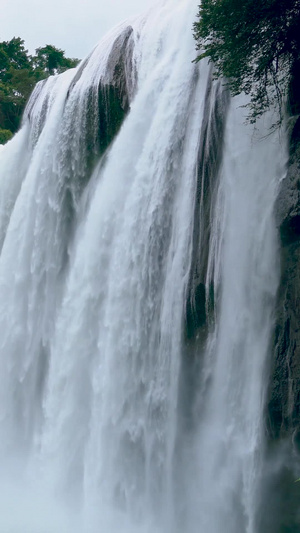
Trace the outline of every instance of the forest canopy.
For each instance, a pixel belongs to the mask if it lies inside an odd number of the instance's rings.
[[[215,64],[216,75],[225,77],[233,96],[242,92],[250,95],[249,112],[249,120],[253,122],[272,105],[277,106],[280,112],[279,123],[282,119],[283,103],[296,72],[299,72],[300,46],[300,0],[202,0],[194,28],[194,34],[199,52],[196,61],[206,57]]]
[[[79,59],[73,59],[65,57],[65,52],[51,45],[47,45],[37,49],[35,55],[31,56],[25,48],[23,39],[15,37],[9,41],[0,42],[0,145],[9,140],[19,127],[23,112],[26,104],[35,84],[39,81],[51,75],[62,72],[77,65]]]

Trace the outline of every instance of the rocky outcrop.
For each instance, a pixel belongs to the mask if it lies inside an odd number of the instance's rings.
[[[134,90],[135,81],[133,77],[132,55],[133,51],[132,27],[128,27],[115,41],[108,60],[108,64],[105,79],[99,84],[98,111],[99,109],[99,150],[101,155],[103,153],[117,134],[130,107],[130,103]]]
[[[199,135],[199,139],[197,163],[197,178],[193,220],[193,235],[192,254],[186,300],[184,332],[185,332],[185,345],[181,362],[180,384],[179,389],[180,417],[178,424],[178,449],[185,449],[186,442],[194,430],[194,411],[199,382],[198,378],[202,360],[203,349],[214,314],[214,288],[212,282],[208,289],[206,284],[211,230],[210,222],[213,218],[213,213],[215,202],[215,194],[218,187],[219,173],[223,152],[224,132],[226,121],[226,116],[229,105],[229,93],[221,82],[215,82],[212,75],[206,90],[202,125]],[[179,464],[181,460],[179,456],[177,460]]]
[[[269,435],[268,460],[273,466],[277,464],[276,472],[268,489],[267,508],[265,506],[262,533],[293,533],[300,530],[299,502],[300,498],[300,483],[295,483],[295,479],[299,477],[300,453],[300,115],[300,70],[294,76],[290,90],[289,112],[291,116],[289,120],[290,140],[289,144],[290,154],[287,174],[280,187],[275,211],[280,240],[281,276],[277,298],[276,315],[273,350],[273,364],[270,380],[268,408],[268,429]]]
[[[211,231],[210,223],[212,216],[211,212],[214,207],[213,197],[217,187],[220,166],[223,152],[224,132],[229,101],[229,93],[220,81],[214,88],[212,76],[205,95],[204,114],[199,143],[198,156],[197,181],[194,210],[193,247],[191,267],[189,279],[186,309],[186,335],[188,340],[192,340],[201,331],[205,336],[208,323],[208,318],[214,306],[214,287],[210,286],[207,290],[206,280],[209,252],[210,235]]]
[[[117,38],[114,42],[107,61],[106,69],[101,78],[97,88],[92,84],[87,88],[85,117],[86,121],[86,136],[85,143],[87,148],[86,152],[89,159],[88,164],[88,168],[97,160],[102,156],[116,136],[130,108],[130,102],[134,93],[135,87],[135,77],[132,63],[133,45],[133,29],[129,25]],[[89,60],[89,57],[82,65],[74,79],[69,90],[69,95],[80,78]]]
[[[136,76],[132,59],[134,46],[133,35],[133,27],[127,26],[114,41],[104,68],[101,72],[88,73],[88,83],[82,83],[68,110],[68,114],[73,114],[73,121],[77,123],[80,133],[80,145],[82,165],[85,169],[80,178],[83,183],[90,178],[93,166],[105,152],[117,134],[129,110],[136,84]],[[36,143],[44,127],[49,110],[52,104],[51,100],[51,87],[47,90],[46,79],[36,85],[24,113],[24,121],[29,120],[34,131],[34,143]],[[89,62],[93,60],[93,53],[80,64],[70,85],[66,98],[65,106],[89,67]],[[41,108],[35,114],[35,107],[40,95],[43,99]],[[68,122],[66,127],[71,129],[67,133],[71,139],[73,135],[73,125]],[[74,155],[69,147],[69,160],[73,159]],[[77,111],[80,106],[80,113]]]
[[[270,431],[273,439],[288,434],[300,432],[300,145],[298,141],[299,117],[291,117],[290,146],[290,160],[286,178],[282,181],[277,201],[276,210],[277,224],[280,232],[281,252],[281,278],[278,292],[275,335],[275,349],[268,410],[269,412]]]

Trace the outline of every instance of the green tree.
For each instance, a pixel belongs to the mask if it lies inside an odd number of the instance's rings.
[[[78,63],[78,59],[74,59],[66,58],[64,51],[55,47],[51,45],[46,45],[46,46],[36,49],[36,54],[33,59],[33,63],[36,68],[51,75],[62,72],[70,68],[75,67]]]
[[[9,130],[1,129],[0,127],[0,144],[4,144],[9,140],[10,140],[13,135],[11,131]]]
[[[287,93],[294,72],[298,69],[300,54],[300,0],[202,0],[199,10],[197,21],[194,25],[194,34],[199,52],[196,62],[207,56],[213,62],[216,70],[216,75],[225,77],[233,95],[243,92],[250,95],[249,112],[249,118],[252,123],[268,108],[274,104],[279,107],[281,121],[282,103]]]
[[[24,109],[28,99],[36,83],[41,80],[51,75],[60,73],[69,68],[75,67],[79,60],[65,57],[65,52],[51,45],[47,45],[42,48],[37,48],[35,56],[30,56],[24,45],[24,41],[20,38],[14,37],[12,40],[0,42],[0,133],[0,145],[7,141],[12,134],[16,132],[19,127]]]
[[[32,68],[31,57],[25,48],[23,39],[13,37],[12,41],[5,41],[0,43],[0,128],[14,132],[18,129],[24,107],[29,96],[36,82],[35,76]]]
[[[5,79],[10,68],[19,69],[31,69],[31,58],[28,54],[28,52],[25,48],[24,41],[20,38],[15,37],[9,41],[4,41],[0,43],[0,73],[1,81],[5,81]]]

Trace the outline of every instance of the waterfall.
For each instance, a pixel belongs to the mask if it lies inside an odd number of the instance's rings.
[[[193,64],[194,44],[191,30],[198,1],[165,0],[160,2],[145,16],[124,22],[107,35],[78,67],[37,85],[26,108],[21,131],[0,151],[0,463],[3,474],[0,484],[0,531],[19,533],[114,533],[180,533],[260,532],[265,433],[264,421],[275,298],[279,277],[277,238],[273,212],[278,185],[285,172],[286,157],[285,142],[269,132],[272,116],[263,116],[256,128],[245,124],[244,97],[231,99],[207,63]]]

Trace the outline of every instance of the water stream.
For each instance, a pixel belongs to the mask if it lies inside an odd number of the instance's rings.
[[[207,158],[214,158],[216,132],[221,126],[211,113],[222,92],[207,63],[192,64],[195,53],[191,29],[198,1],[164,0],[143,17],[123,23],[106,36],[80,66],[38,85],[27,107],[21,131],[0,151],[0,468],[0,533],[133,533],[221,533],[259,533],[260,491],[264,457],[264,409],[267,390],[274,303],[279,278],[277,238],[272,212],[280,179],[284,176],[286,159],[284,141],[268,133],[272,117],[264,117],[256,127],[245,125],[244,97],[233,99],[223,111],[224,129],[214,183],[203,193],[198,220],[195,216],[199,182],[199,148],[205,123],[207,127]],[[112,48],[129,25],[132,29],[123,58],[130,109],[114,139],[103,154],[97,152],[99,85],[111,83]],[[201,238],[209,228],[208,253],[203,249],[206,295],[214,287],[214,305],[204,333],[196,333],[195,342],[186,341],[186,305],[195,244],[194,236],[197,223]],[[193,379],[190,385],[182,368],[191,365]]]

